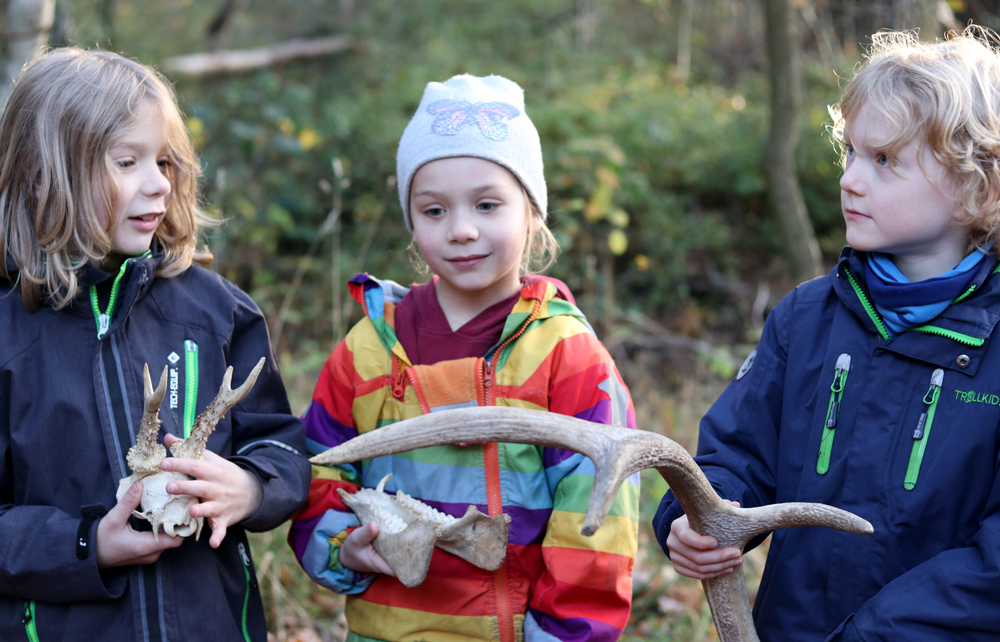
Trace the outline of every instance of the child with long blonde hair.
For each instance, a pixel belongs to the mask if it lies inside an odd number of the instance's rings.
[[[292,515],[305,499],[309,478],[301,423],[291,415],[261,313],[244,292],[202,267],[212,256],[198,247],[200,232],[212,221],[200,211],[197,198],[200,168],[171,88],[154,70],[110,52],[55,49],[27,67],[14,85],[0,122],[0,336],[0,495],[0,640],[266,640],[267,632],[245,531],[271,529]],[[228,366],[242,382],[262,356],[267,360],[252,392],[220,422],[208,441],[204,460],[166,458],[160,466],[194,478],[169,484],[166,492],[199,497],[190,515],[204,518],[212,532],[198,541],[149,532],[148,523],[128,520],[142,496],[139,481],[116,503],[117,482],[130,474],[125,457],[135,438],[143,408],[143,365],[157,373],[169,366],[169,392],[160,409],[165,444],[188,435],[194,419],[215,396]]]
[[[601,423],[634,426],[633,404],[616,368],[561,281],[524,273],[533,257],[549,264],[556,244],[545,224],[547,198],[538,133],[525,112],[522,88],[503,77],[457,76],[443,83],[430,83],[398,146],[397,175],[404,220],[420,256],[433,274],[432,281],[407,288],[363,274],[351,280],[352,291],[366,314],[328,358],[304,421],[314,454],[385,424],[455,406],[509,406],[547,410]],[[592,539],[580,533],[594,471],[592,461],[576,453],[509,442],[428,448],[337,468],[315,467],[309,502],[292,524],[289,540],[306,572],[321,585],[347,596],[348,640],[546,640],[618,640],[628,620],[631,600],[631,573],[637,547],[638,477],[622,485],[608,521]],[[385,491],[401,490],[446,514],[461,517],[471,504],[487,515],[512,518],[504,563],[490,572],[436,548],[424,583],[407,589],[370,544],[379,533],[376,522],[361,524],[335,490],[374,487],[391,472]]]

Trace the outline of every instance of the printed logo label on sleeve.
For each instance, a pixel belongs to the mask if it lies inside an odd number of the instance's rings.
[[[736,377],[737,381],[741,380],[750,370],[754,363],[757,351],[755,348],[748,356],[742,365]]]

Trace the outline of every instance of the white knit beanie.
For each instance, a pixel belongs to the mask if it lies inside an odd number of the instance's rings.
[[[460,74],[443,83],[428,82],[418,109],[404,131],[397,153],[397,179],[400,199],[407,228],[412,233],[413,229],[409,211],[409,192],[413,176],[424,164],[437,159],[457,157],[474,157],[489,160],[506,168],[516,176],[538,208],[544,220],[547,214],[547,196],[540,141],[537,131],[525,112],[523,90],[514,82],[496,75],[483,78]]]

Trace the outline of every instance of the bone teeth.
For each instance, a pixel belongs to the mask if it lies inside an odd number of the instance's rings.
[[[441,512],[406,494],[402,491],[398,490],[395,497],[396,501],[401,505],[408,509],[419,517],[440,523],[445,526],[449,526],[457,521],[455,517]]]

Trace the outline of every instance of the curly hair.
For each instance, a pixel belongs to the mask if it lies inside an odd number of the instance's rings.
[[[948,39],[934,43],[922,43],[910,32],[879,32],[873,36],[873,43],[865,64],[859,67],[847,85],[840,104],[829,107],[833,119],[832,136],[841,154],[841,165],[846,161],[845,126],[865,105],[876,110],[890,127],[889,140],[879,141],[891,153],[898,151],[913,139],[919,138],[929,145],[936,158],[948,171],[967,217],[961,224],[970,224],[970,247],[997,247],[1000,224],[1000,54],[994,45],[995,35],[980,27],[970,26],[960,34],[951,33]]]
[[[177,276],[193,263],[211,263],[211,253],[198,247],[200,230],[217,223],[199,208],[197,182],[202,172],[170,84],[155,70],[111,52],[62,47],[48,53],[26,67],[12,89],[0,123],[0,256],[6,257],[0,273],[10,279],[6,259],[17,265],[24,304],[32,311],[43,298],[56,309],[67,306],[78,294],[77,268],[86,263],[99,264],[112,250],[113,216],[104,221],[96,214],[99,201],[107,212],[118,212],[116,173],[108,152],[115,142],[152,112],[163,119],[171,165],[169,177],[172,194],[165,216],[155,234],[167,253],[156,272],[161,277]]]

